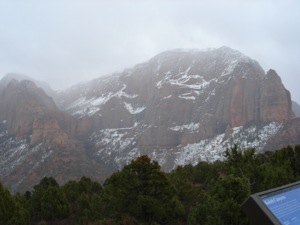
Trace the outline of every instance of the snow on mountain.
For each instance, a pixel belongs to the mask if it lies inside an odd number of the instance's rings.
[[[258,151],[262,151],[264,147],[269,138],[276,135],[279,130],[282,126],[282,124],[277,122],[272,122],[262,127],[257,126],[253,125],[245,129],[243,126],[233,128],[233,133],[228,139],[224,139],[225,134],[216,135],[214,138],[202,140],[198,143],[194,143],[183,146],[181,151],[178,154],[175,161],[175,166],[180,165],[191,164],[195,165],[200,161],[206,161],[211,162],[224,159],[224,149],[230,147],[234,144],[238,144],[241,149],[254,148]]]
[[[267,75],[256,61],[238,51],[226,47],[222,47],[218,49],[201,50],[175,50],[164,52],[143,63],[112,76],[100,77],[95,80],[77,86],[61,95],[62,108],[68,112],[79,118],[93,117],[94,125],[89,136],[89,142],[95,156],[101,161],[119,168],[138,155],[147,154],[161,163],[165,169],[172,169],[177,165],[189,163],[194,164],[200,160],[211,161],[221,159],[226,148],[236,143],[246,148],[251,147],[263,150],[268,138],[275,135],[282,127],[280,123],[289,118],[289,109],[286,110],[287,114],[283,117],[274,114],[271,118],[264,118],[260,112],[266,112],[264,108],[271,97],[261,94],[261,84]],[[283,86],[280,82],[279,85],[283,92],[279,94],[284,101],[290,101]],[[227,129],[232,129],[232,133],[228,134]],[[288,107],[282,103],[281,108]]]
[[[19,177],[23,173],[28,175],[31,169],[27,167],[28,162],[38,156],[38,159],[30,166],[37,174],[57,175],[62,182],[69,175],[64,173],[63,177],[59,176],[60,166],[76,176],[82,172],[106,171],[106,177],[110,172],[120,169],[136,157],[146,154],[159,162],[163,169],[170,170],[179,165],[195,164],[201,161],[212,161],[224,159],[224,150],[236,143],[242,148],[256,148],[259,152],[271,147],[270,143],[276,143],[276,148],[285,144],[290,140],[294,143],[300,143],[300,130],[291,110],[291,97],[275,71],[271,70],[266,73],[256,61],[238,51],[225,47],[216,49],[200,50],[175,50],[164,52],[146,62],[120,72],[75,85],[54,95],[58,108],[52,107],[50,117],[42,117],[49,112],[40,113],[40,108],[36,106],[37,118],[28,116],[31,120],[30,124],[23,118],[22,124],[28,133],[25,139],[13,139],[14,146],[8,146],[9,135],[13,138],[14,133],[7,128],[12,125],[21,135],[25,132],[13,123],[4,108],[0,109],[0,147],[6,151],[0,151],[0,166],[6,168],[0,175],[8,179],[13,173],[20,174],[5,183],[12,184],[23,179]],[[0,92],[0,104],[7,102],[5,92]],[[69,171],[64,162],[71,162],[73,170]],[[19,184],[25,187],[27,178]],[[63,113],[52,113],[59,108]],[[46,144],[38,141],[49,140]],[[59,167],[54,162],[60,162]]]

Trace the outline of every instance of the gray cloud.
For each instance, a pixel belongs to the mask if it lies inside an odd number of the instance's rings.
[[[272,68],[278,72],[287,88],[292,92],[293,98],[300,102],[300,95],[297,91],[297,84],[299,72],[298,60],[300,56],[300,2],[296,0],[259,1],[255,0],[242,1],[234,0],[193,1],[165,0],[160,1],[156,0],[149,1],[127,0],[97,1],[89,0],[85,1],[79,0],[51,0],[41,1],[35,0],[19,1],[1,0],[0,8],[0,77],[9,72],[14,72],[26,74],[35,78],[49,82],[55,88],[61,88],[82,80],[86,80],[126,68],[147,60],[151,57],[165,50],[177,48],[196,48],[200,49],[225,45],[239,50],[258,61],[265,70]]]

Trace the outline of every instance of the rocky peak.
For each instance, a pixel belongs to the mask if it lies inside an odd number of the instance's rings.
[[[291,116],[289,93],[285,89],[274,69],[266,73],[256,61],[238,51],[225,47],[203,51],[197,50],[173,50],[164,52],[143,63],[112,76],[101,77],[93,81],[81,84],[67,90],[60,96],[61,108],[77,117],[80,121],[78,129],[89,136],[92,148],[102,158],[110,160],[114,150],[122,154],[130,154],[133,158],[133,154],[169,154],[176,158],[170,151],[180,155],[182,149],[195,144],[206,143],[217,135],[224,135],[220,140],[230,140],[238,127],[249,126],[253,124],[265,124],[275,122],[265,129],[279,129],[280,123],[288,120]],[[121,138],[117,141],[109,141],[116,138]],[[170,167],[172,159],[168,159]]]
[[[274,121],[280,121],[278,122],[286,121],[292,117],[292,109],[291,96],[289,91],[285,89],[284,85],[282,84],[281,79],[276,72],[276,71],[271,69],[267,73],[264,79],[262,80],[260,88],[260,120],[265,122]]]
[[[11,101],[12,103],[16,102],[20,103],[25,102],[28,106],[32,106],[34,112],[34,106],[37,105],[43,106],[49,110],[53,110],[53,111],[57,110],[57,108],[52,98],[48,96],[47,95],[42,88],[40,88],[33,82],[29,80],[23,80],[19,81],[12,78],[2,90],[1,95],[2,99],[6,101]]]
[[[0,89],[0,147],[10,145],[1,142],[6,133],[1,131],[6,127],[11,135],[17,136],[21,140],[25,139],[34,153],[41,143],[45,146],[43,158],[61,151],[63,160],[53,157],[48,163],[47,168],[54,172],[53,167],[59,160],[63,165],[55,170],[60,174],[73,151],[64,151],[74,149],[72,168],[77,167],[77,160],[87,154],[85,163],[95,162],[114,170],[120,169],[123,165],[139,155],[146,154],[159,162],[167,171],[178,165],[189,163],[196,163],[200,160],[212,161],[222,159],[224,150],[233,143],[237,143],[243,148],[254,147],[261,150],[273,143],[285,144],[289,139],[296,143],[300,140],[299,119],[291,121],[291,97],[275,71],[271,70],[266,73],[256,61],[235,50],[225,47],[203,51],[195,50],[173,50],[162,53],[143,63],[119,73],[102,77],[71,87],[57,94],[60,109],[64,110],[64,114],[57,108],[53,100],[31,82],[12,80],[5,87]],[[22,152],[23,147],[19,144],[18,151]],[[78,167],[78,171],[84,171],[83,167]],[[271,141],[279,137],[278,142]],[[11,151],[7,150],[5,154],[9,155]],[[15,156],[11,154],[12,162]],[[28,156],[27,161],[33,161]],[[49,146],[55,146],[54,150]]]
[[[132,109],[143,109],[138,113],[145,123],[153,125],[169,127],[175,125],[183,125],[190,121],[197,123],[209,123],[204,126],[210,127],[210,132],[205,132],[204,136],[208,137],[218,132],[224,132],[227,126],[237,127],[253,121],[284,121],[291,117],[289,106],[290,98],[275,71],[271,70],[266,74],[256,61],[238,51],[225,47],[203,51],[197,50],[173,50],[164,52],[154,57],[147,62],[138,65],[121,73],[94,80],[89,83],[83,84],[70,89],[61,96],[62,108],[71,113],[76,113],[79,117],[99,115],[102,120],[101,124],[114,124],[113,128],[120,126],[111,118],[113,114],[109,108],[115,105],[115,112],[130,112],[125,116],[118,113],[115,115],[121,119],[126,127],[135,124],[133,117],[129,120]],[[273,111],[270,106],[275,104],[282,109],[277,113],[268,111]],[[112,121],[107,123],[103,121]]]
[[[3,87],[7,86],[9,82],[10,83],[13,80],[17,81],[26,80],[31,80],[29,79],[28,78],[28,77],[24,75],[12,73],[9,73],[5,75],[0,81],[0,86]]]
[[[93,179],[100,179],[101,174],[104,170],[100,165],[95,163],[87,157],[86,152],[82,147],[85,143],[80,142],[76,136],[76,131],[85,132],[83,125],[77,126],[77,121],[71,116],[59,110],[56,106],[53,100],[42,89],[37,87],[32,81],[12,79],[0,88],[0,173],[0,178],[11,190],[20,192],[28,190],[41,179],[45,176],[53,176],[61,183],[65,182],[71,179],[77,179],[83,176],[93,177],[93,174],[97,174]]]
[[[272,80],[270,81],[275,82],[279,84],[282,84],[281,78],[280,77],[274,69],[269,69],[266,74],[265,79],[268,80]]]
[[[36,86],[43,89],[43,91],[47,93],[47,95],[52,96],[56,95],[55,94],[55,90],[54,92],[51,87],[48,83],[34,79],[26,75],[14,73],[7,73],[0,81],[0,89],[5,87],[13,80],[20,81],[24,81],[24,80],[33,82]]]
[[[211,52],[210,53],[215,56],[213,57],[221,58],[224,60],[226,60],[228,62],[232,61],[247,62],[253,62],[254,60],[249,57],[245,55],[241,52],[237,50],[231,48],[227,46],[223,46],[217,49],[211,49],[207,52]]]
[[[30,138],[30,143],[34,144],[38,143],[42,140],[48,140],[48,143],[67,145],[69,140],[68,139],[69,135],[66,135],[65,131],[70,127],[69,121],[64,121],[69,117],[60,112],[59,111],[54,102],[42,89],[37,87],[32,81],[24,80],[18,81],[13,79],[8,82],[6,86],[1,89],[0,94],[0,105],[6,106],[0,108],[0,121],[6,121],[5,125],[8,132],[20,139]],[[63,127],[61,123],[65,123]],[[58,142],[57,139],[61,139]]]

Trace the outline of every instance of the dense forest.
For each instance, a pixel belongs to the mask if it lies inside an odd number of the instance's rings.
[[[134,160],[120,171],[113,173],[102,185],[84,176],[78,181],[71,180],[60,187],[53,177],[44,177],[32,190],[22,194],[12,194],[0,184],[0,224],[13,225],[25,225],[29,224],[40,225],[64,224],[101,225],[163,224],[240,225],[250,224],[245,215],[241,212],[240,207],[244,200],[251,194],[300,180],[300,145],[293,147],[289,146],[276,151],[257,154],[254,149],[246,149],[240,150],[236,144],[225,152],[226,160],[212,163],[200,162],[194,166],[190,165],[180,166],[169,173],[163,172],[157,162],[152,160],[147,156],[142,156]]]

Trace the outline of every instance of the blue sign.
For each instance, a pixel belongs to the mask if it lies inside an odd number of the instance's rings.
[[[300,185],[289,189],[285,189],[274,193],[267,194],[260,196],[262,200],[264,203],[279,221],[284,225],[299,225],[300,223]]]

